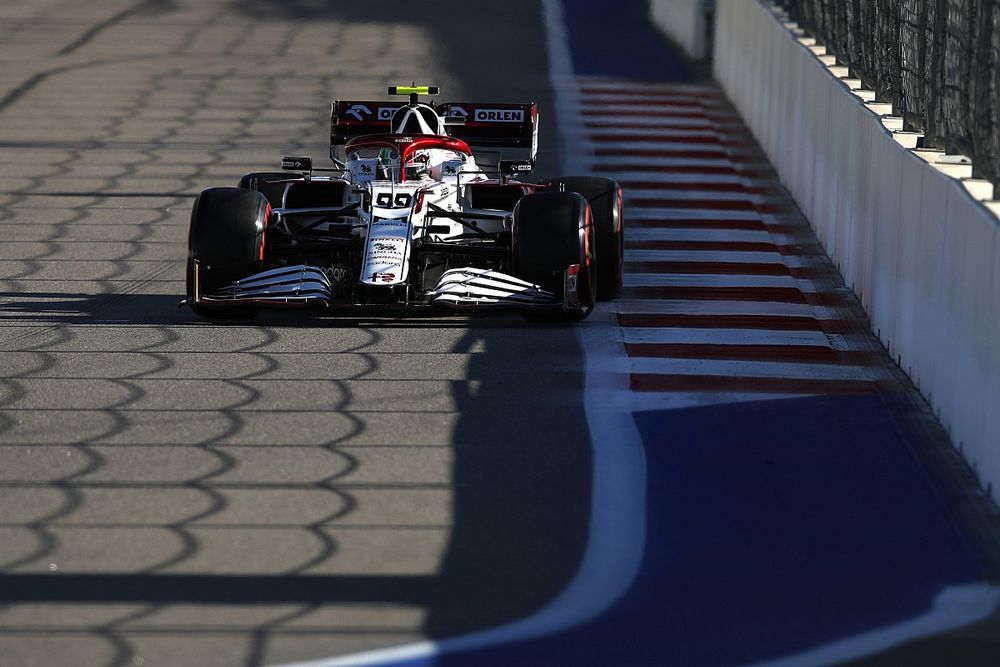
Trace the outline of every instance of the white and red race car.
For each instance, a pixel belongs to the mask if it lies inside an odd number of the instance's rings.
[[[588,316],[598,299],[614,299],[621,287],[623,245],[621,188],[613,180],[594,177],[561,177],[535,183],[519,180],[533,169],[537,150],[538,112],[537,104],[421,103],[417,95],[437,94],[436,87],[389,87],[389,94],[409,95],[408,102],[334,101],[331,116],[331,169],[314,169],[310,157],[284,158],[281,172],[257,172],[245,175],[237,188],[209,188],[197,196],[190,221],[186,303],[198,314],[210,318],[250,318],[263,307],[391,307],[457,309],[514,309],[531,319],[575,321]],[[520,151],[523,159],[500,160],[500,149]]]

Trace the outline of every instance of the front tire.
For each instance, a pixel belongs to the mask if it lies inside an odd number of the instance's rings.
[[[578,264],[580,268],[577,281],[581,310],[553,312],[549,311],[524,311],[525,319],[539,321],[580,321],[590,314],[596,301],[595,269],[597,262],[592,211],[583,196],[571,192],[542,192],[522,197],[513,211],[513,252],[514,274],[564,298],[564,276],[568,267]]]
[[[623,232],[622,190],[617,182],[611,179],[599,177],[562,177],[543,181],[547,187],[556,188],[562,185],[566,191],[578,193],[586,198],[593,212],[597,254],[600,258],[597,270],[597,296],[600,301],[612,300],[620,294],[622,283],[624,246]]]
[[[212,293],[238,280],[259,272],[263,269],[264,259],[265,229],[271,208],[263,193],[239,188],[212,188],[202,192],[196,199],[192,211],[189,232],[189,249],[187,267],[187,296],[195,298],[195,262],[199,263],[197,281],[200,294]],[[191,303],[193,312],[203,317],[219,319],[246,319],[254,317],[259,311],[258,307],[243,305],[233,306],[204,303]]]

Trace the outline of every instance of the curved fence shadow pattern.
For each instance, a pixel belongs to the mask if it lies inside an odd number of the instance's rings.
[[[325,155],[329,99],[368,95],[421,71],[450,91],[493,91],[501,74],[481,74],[473,63],[450,64],[462,50],[443,37],[455,24],[479,21],[450,7],[428,9],[410,25],[386,22],[407,8],[397,0],[376,8],[342,8],[331,17],[329,3],[268,1],[91,3],[68,10],[63,2],[13,2],[0,9],[0,55],[22,79],[0,81],[0,232],[6,240],[0,250],[0,655],[14,664],[249,664],[323,656],[480,628],[524,615],[549,600],[571,578],[586,537],[590,458],[580,406],[580,360],[573,329],[532,328],[512,319],[261,316],[255,323],[211,324],[179,308],[190,201],[205,186],[230,183],[288,152]],[[497,27],[531,36],[537,7],[528,4],[496,13]],[[522,84],[543,99],[542,77]],[[542,58],[528,47],[514,59]]]

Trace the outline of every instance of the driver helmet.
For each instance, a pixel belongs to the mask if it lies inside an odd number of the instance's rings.
[[[404,167],[407,180],[429,179],[431,177],[430,172],[430,155],[428,151],[424,150],[416,150],[410,157]]]
[[[426,104],[415,104],[401,107],[394,112],[390,122],[391,132],[398,134],[445,135],[444,121],[431,106]]]

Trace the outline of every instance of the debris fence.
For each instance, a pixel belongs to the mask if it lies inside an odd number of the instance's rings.
[[[1000,0],[776,0],[802,28],[819,42],[869,88],[874,90],[879,101],[892,103],[896,115],[903,117],[906,128],[924,133],[924,145],[971,157],[975,175],[1000,185]]]

